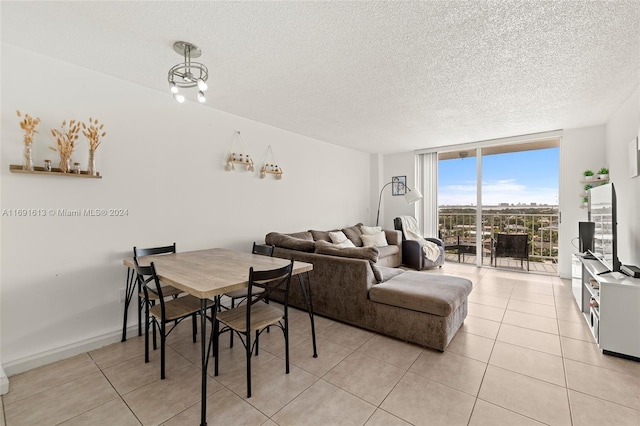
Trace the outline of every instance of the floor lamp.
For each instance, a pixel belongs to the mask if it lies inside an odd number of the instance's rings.
[[[416,188],[412,190],[407,186],[401,182],[396,181],[392,181],[385,184],[382,188],[380,192],[378,207],[377,211],[376,226],[378,226],[380,213],[381,201],[383,192],[386,187],[392,184],[397,184],[399,188],[403,187],[407,190],[403,196],[407,204],[412,204],[423,198],[423,196],[420,191]]]

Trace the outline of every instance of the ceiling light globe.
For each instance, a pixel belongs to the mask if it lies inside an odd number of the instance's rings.
[[[176,94],[178,93],[178,88],[174,82],[171,82],[170,85],[170,89],[171,93]]]
[[[197,81],[197,85],[199,89],[203,92],[207,90],[208,88],[208,86],[206,82],[201,78],[200,77]]]
[[[200,103],[204,103],[206,102],[206,98],[203,92],[201,91],[199,91],[197,95],[197,98]]]
[[[180,103],[184,103],[185,99],[185,97],[184,96],[177,93],[173,95],[173,96],[176,101]]]

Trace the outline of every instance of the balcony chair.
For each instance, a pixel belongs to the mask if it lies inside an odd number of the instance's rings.
[[[497,233],[496,238],[492,238],[491,253],[491,263],[497,268],[498,257],[504,257],[520,259],[521,263],[521,268],[524,269],[523,263],[525,259],[527,263],[527,271],[529,271],[529,238],[528,234],[519,234]]]
[[[415,269],[420,270],[428,268],[441,267],[444,263],[445,255],[444,248],[444,244],[442,240],[438,238],[422,237],[417,232],[417,223],[415,218],[410,216],[403,216],[394,218],[394,229],[402,231],[402,263]],[[428,259],[423,246],[425,241],[435,244],[439,252],[439,256],[434,260]],[[404,217],[405,226],[403,226],[403,219]]]
[[[246,303],[218,314],[214,324],[214,346],[213,351],[215,359],[214,375],[218,377],[218,361],[219,335],[224,332],[236,333],[242,341],[246,351],[247,385],[247,398],[251,398],[251,358],[254,352],[258,356],[259,344],[259,335],[269,326],[275,326],[281,329],[284,335],[285,351],[286,374],[289,374],[288,298],[293,267],[293,259],[287,266],[271,270],[257,271],[250,267]],[[281,293],[283,301],[283,309],[264,303],[265,299],[272,294]],[[255,339],[252,343],[251,336],[255,331]],[[261,292],[255,292],[261,288]]]

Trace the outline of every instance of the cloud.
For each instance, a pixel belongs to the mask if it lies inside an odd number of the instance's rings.
[[[557,205],[557,188],[541,187],[534,187],[519,183],[514,179],[504,179],[492,182],[490,181],[483,181],[482,186],[482,204],[487,205],[497,205],[501,203],[518,204],[528,204],[532,203]],[[474,182],[466,182],[456,185],[450,185],[440,188],[438,199],[440,205],[476,205],[476,186]]]

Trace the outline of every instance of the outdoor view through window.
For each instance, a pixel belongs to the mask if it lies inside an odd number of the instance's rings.
[[[446,245],[447,259],[476,264],[476,253],[481,253],[483,265],[489,265],[492,257],[492,248],[498,233],[527,234],[529,243],[528,252],[532,271],[557,273],[559,157],[559,148],[548,143],[530,146],[523,150],[508,146],[483,148],[482,153],[481,216],[482,247],[476,248],[477,174],[476,149],[439,154],[438,177],[439,231]],[[502,258],[495,265],[501,267],[520,267],[521,262]]]

